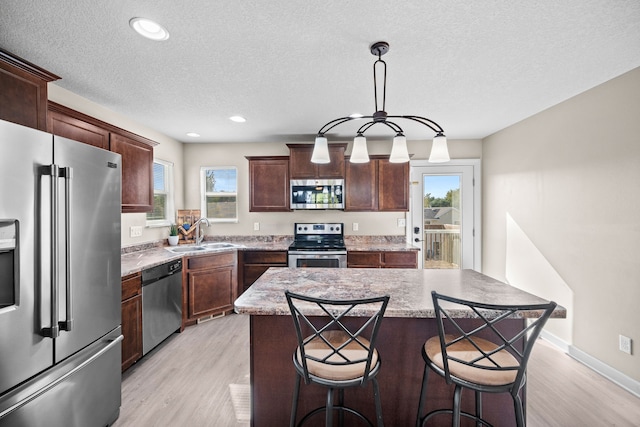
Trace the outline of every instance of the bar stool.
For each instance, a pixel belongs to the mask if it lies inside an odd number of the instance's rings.
[[[286,296],[293,319],[298,342],[298,346],[293,353],[293,363],[297,374],[294,390],[290,427],[301,426],[312,416],[324,411],[326,427],[332,427],[335,409],[338,411],[339,425],[343,426],[345,413],[353,414],[372,427],[372,422],[361,413],[344,405],[344,390],[349,387],[364,386],[368,383],[372,382],[376,412],[377,426],[382,427],[383,423],[378,383],[376,377],[381,365],[381,359],[375,347],[376,337],[389,300],[389,296],[352,300],[331,300],[310,297],[285,291]],[[313,383],[326,387],[327,391],[326,405],[313,410],[307,414],[296,424],[299,393],[302,378],[308,384]],[[338,404],[334,405],[334,390],[338,390]]]
[[[517,427],[526,426],[526,416],[520,392],[526,381],[526,368],[533,346],[541,331],[557,304],[553,301],[542,304],[513,306],[480,303],[453,298],[433,292],[432,297],[437,319],[438,335],[427,340],[421,351],[425,362],[416,426],[421,427],[433,416],[444,413],[452,414],[452,426],[459,427],[461,416],[473,419],[478,427],[482,425],[491,426],[482,417],[482,393],[509,393],[513,400]],[[455,384],[453,400],[453,409],[437,409],[423,416],[424,402],[427,392],[427,382],[430,369],[445,379],[447,384]],[[475,414],[460,411],[462,387],[473,390],[475,394]],[[509,335],[498,325],[503,319],[526,318],[526,326]],[[468,314],[470,308],[473,316],[466,315],[464,320],[454,314],[454,310],[464,309]],[[481,322],[468,322],[469,317],[478,318]],[[446,310],[440,303],[445,301]]]

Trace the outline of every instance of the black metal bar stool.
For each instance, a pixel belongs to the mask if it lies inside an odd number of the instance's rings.
[[[516,422],[517,427],[524,427],[526,423],[526,416],[521,397],[520,392],[526,381],[526,367],[534,344],[546,322],[557,305],[554,301],[542,304],[517,306],[486,304],[458,299],[439,294],[434,291],[432,297],[437,319],[438,335],[427,340],[423,347],[422,352],[425,364],[416,425],[421,427],[433,416],[444,413],[452,414],[452,426],[459,427],[461,416],[473,419],[478,427],[482,425],[491,426],[482,416],[482,393],[509,393],[513,400]],[[453,409],[439,409],[422,416],[426,394],[429,369],[433,371],[444,378],[447,384],[455,384],[453,403]],[[526,326],[512,335],[500,330],[499,323],[505,319],[522,318],[527,319]],[[460,411],[462,387],[473,390],[475,394],[475,414]],[[468,317],[479,318],[481,322],[469,327],[469,322],[462,322],[451,312],[461,308],[472,313]]]
[[[345,413],[353,414],[372,427],[372,423],[361,413],[344,405],[344,390],[349,387],[364,386],[370,382],[373,387],[377,421],[377,426],[382,427],[383,423],[378,383],[376,377],[381,365],[381,359],[375,347],[376,337],[390,296],[353,300],[331,300],[315,298],[285,291],[294,322],[298,343],[293,355],[293,363],[297,373],[294,391],[290,427],[302,426],[311,416],[324,411],[326,427],[331,427],[333,423],[334,410],[338,411],[339,425],[343,426]],[[313,383],[327,387],[326,405],[313,410],[307,414],[296,425],[298,401],[301,379],[307,384]],[[338,390],[338,404],[334,404],[334,390]],[[350,322],[345,321],[346,316],[350,316]],[[356,328],[351,324],[357,322]]]

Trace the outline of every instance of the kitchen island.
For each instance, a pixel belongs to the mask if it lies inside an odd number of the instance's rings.
[[[304,269],[270,268],[235,303],[235,311],[240,314],[250,315],[252,425],[256,427],[281,427],[289,424],[293,387],[296,374],[292,362],[292,354],[297,344],[293,324],[284,294],[285,290],[317,297],[337,299],[353,299],[385,294],[391,296],[379,334],[377,347],[382,359],[382,367],[378,376],[385,424],[389,426],[414,426],[424,365],[420,349],[428,338],[437,334],[431,291],[471,300],[503,304],[527,304],[544,302],[543,299],[471,270],[361,269]],[[484,417],[496,426],[513,425],[513,405],[509,395],[484,395]],[[426,410],[450,407],[453,388],[446,385],[440,377],[431,374]],[[364,388],[351,389],[345,392],[345,403],[364,412],[371,420],[374,414],[371,386]],[[325,404],[325,389],[315,385],[300,387],[299,415]],[[502,323],[507,328],[522,328],[524,319],[510,319]],[[473,410],[473,395],[463,393],[463,410]],[[461,310],[455,314],[461,318],[469,318],[469,322],[475,322],[471,311]],[[566,318],[566,309],[558,306],[551,317]],[[432,425],[450,425],[450,418],[439,416]],[[322,426],[323,419],[318,415],[317,423]]]

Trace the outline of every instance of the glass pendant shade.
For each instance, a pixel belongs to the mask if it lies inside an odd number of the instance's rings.
[[[365,136],[359,135],[354,138],[354,143],[350,158],[350,163],[366,163],[370,161],[367,149],[366,140]]]
[[[311,162],[318,164],[326,164],[330,163],[330,159],[328,149],[328,143],[326,137],[318,136],[315,140],[314,148],[312,153]]]
[[[407,148],[406,141],[406,137],[402,135],[398,135],[394,137],[389,160],[392,163],[404,163],[410,160]]]
[[[450,158],[447,146],[447,141],[445,135],[439,134],[434,137],[431,151],[429,159],[429,162],[434,163],[442,163],[450,161]]]

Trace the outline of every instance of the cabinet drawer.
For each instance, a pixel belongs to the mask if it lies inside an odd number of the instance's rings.
[[[234,265],[236,261],[236,252],[221,253],[210,255],[199,256],[189,257],[187,260],[187,270],[209,268],[228,265]]]
[[[408,267],[413,268],[417,267],[417,252],[411,251],[401,251],[397,252],[384,252],[384,266],[389,268],[402,267]]]
[[[140,294],[141,292],[141,277],[140,273],[133,273],[135,274],[128,275],[122,278],[122,293],[121,300],[123,301],[127,299]]]
[[[348,252],[348,257],[347,259],[349,267],[372,267],[376,268],[381,266],[382,262],[382,252]]]
[[[243,254],[244,264],[280,264],[286,267],[287,263],[287,251],[245,251]]]

